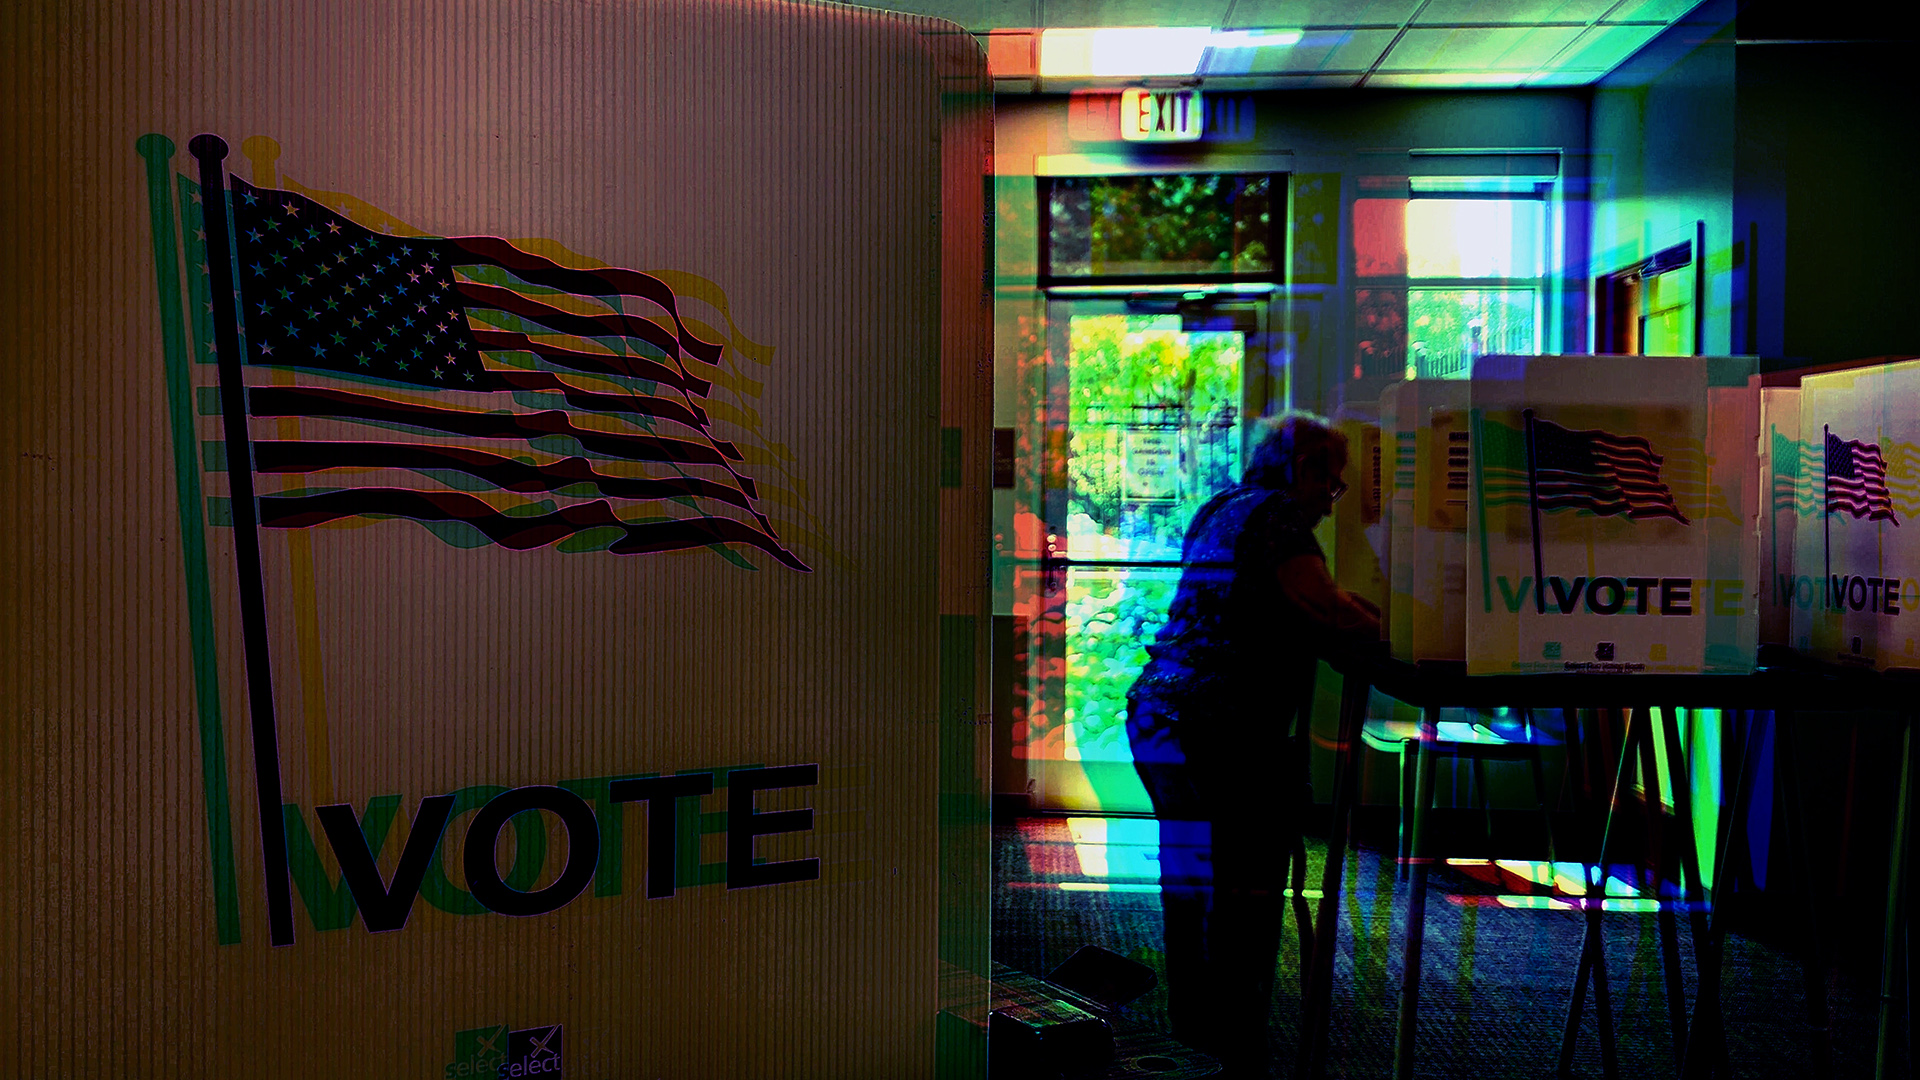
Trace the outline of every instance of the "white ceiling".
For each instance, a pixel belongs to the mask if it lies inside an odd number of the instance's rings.
[[[1144,26],[1207,26],[1224,30],[1298,30],[1303,38],[1295,45],[1210,50],[1199,71],[1205,85],[1225,89],[1401,87],[1435,88],[1573,86],[1595,82],[1697,6],[1701,0],[864,0],[870,6],[949,19],[986,41],[1000,92],[1060,91],[1101,83],[1035,79],[1038,30],[1049,28]]]

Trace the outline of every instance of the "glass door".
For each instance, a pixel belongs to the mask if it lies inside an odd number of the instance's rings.
[[[1237,481],[1246,460],[1255,419],[1286,400],[1286,364],[1269,345],[1269,291],[1195,290],[1120,296],[1062,292],[1049,295],[1045,460],[1040,493],[1046,540],[1038,573],[1040,620],[1035,626],[1024,750],[1037,807],[1109,814],[1151,811],[1133,768],[1126,732],[1126,692],[1147,659],[1146,648],[1164,621],[1179,578],[1182,539],[1193,514],[1213,494]]]

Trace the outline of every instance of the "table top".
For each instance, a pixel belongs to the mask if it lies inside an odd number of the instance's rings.
[[[1677,674],[1559,672],[1535,674],[1469,675],[1461,662],[1408,662],[1382,656],[1345,666],[1347,675],[1365,677],[1375,690],[1409,704],[1424,706],[1471,707],[1602,708],[1662,706],[1702,708],[1911,713],[1920,710],[1920,673],[1905,671],[1874,673],[1800,663],[1760,667],[1749,673]]]

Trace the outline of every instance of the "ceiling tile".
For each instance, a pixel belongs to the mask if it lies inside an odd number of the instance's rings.
[[[1585,32],[1578,27],[1536,27],[1528,30],[1518,43],[1489,67],[1498,70],[1536,70],[1549,65],[1570,52],[1569,48]]]
[[[1415,25],[1424,26],[1487,24],[1536,24],[1565,22],[1590,23],[1604,14],[1613,6],[1613,0],[1432,0],[1420,13]]]
[[[1526,75],[1514,72],[1473,72],[1451,71],[1444,73],[1376,73],[1368,78],[1366,86],[1370,88],[1517,88]]]
[[[1041,9],[1045,27],[1200,26],[1218,27],[1227,15],[1231,0],[1044,0]]]
[[[1519,45],[1528,32],[1527,28],[1466,28],[1462,29],[1410,29],[1398,41],[1380,66],[1380,71],[1483,71],[1496,69],[1500,58]]]
[[[1419,6],[1420,0],[1239,0],[1234,7],[1232,28],[1268,27],[1297,28],[1312,26],[1342,27],[1391,25],[1396,27],[1403,24]],[[1050,11],[1055,0],[1047,0]]]
[[[1359,73],[1344,73],[1340,74],[1284,75],[1206,77],[1202,88],[1207,92],[1241,90],[1297,89],[1336,89],[1353,88],[1360,77]]]
[[[1607,14],[1605,22],[1651,21],[1666,23],[1677,20],[1699,6],[1702,0],[1626,0],[1618,8]]]
[[[1604,70],[1568,68],[1540,72],[1528,78],[1526,84],[1531,87],[1553,87],[1586,85],[1596,82],[1608,73]]]
[[[1633,26],[1601,26],[1585,32],[1574,45],[1554,64],[1554,68],[1612,70],[1663,31],[1664,27],[1658,26],[1637,25]]]

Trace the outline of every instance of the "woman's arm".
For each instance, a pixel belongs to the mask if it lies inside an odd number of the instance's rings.
[[[1278,578],[1284,594],[1291,603],[1326,630],[1368,641],[1378,641],[1380,634],[1379,612],[1375,605],[1340,588],[1330,575],[1322,556],[1302,554],[1288,559],[1278,567]]]

